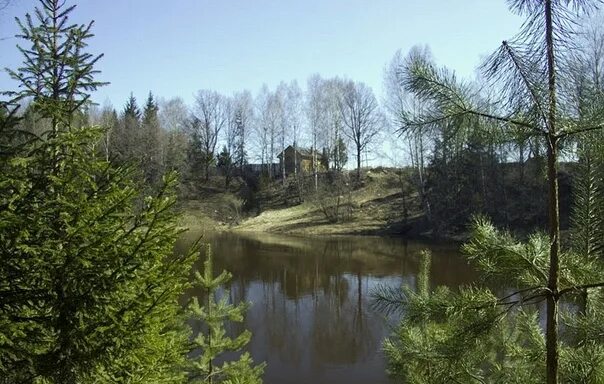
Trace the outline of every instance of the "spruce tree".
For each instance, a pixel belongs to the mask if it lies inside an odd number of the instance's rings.
[[[15,18],[21,32],[17,37],[25,41],[30,47],[16,46],[24,58],[23,66],[16,70],[6,69],[10,76],[20,84],[21,91],[11,91],[4,93],[10,95],[14,104],[31,96],[36,109],[44,117],[52,120],[52,133],[71,125],[71,118],[89,101],[90,93],[106,83],[100,82],[94,78],[98,71],[94,67],[96,63],[103,55],[96,55],[86,52],[89,39],[94,36],[91,32],[93,21],[85,25],[71,24],[68,17],[76,5],[65,6],[65,0],[39,0],[40,6],[35,8],[34,15],[26,14],[25,19]]]
[[[334,147],[331,152],[331,157],[333,160],[333,167],[336,171],[341,172],[344,168],[348,160],[348,153],[346,144],[340,136],[336,141]]]
[[[195,283],[197,287],[202,289],[204,302],[201,306],[198,298],[194,297],[189,306],[193,320],[201,320],[204,326],[193,340],[194,351],[199,350],[200,354],[191,362],[189,377],[190,382],[199,383],[257,384],[262,382],[261,378],[264,368],[264,364],[254,366],[249,353],[245,352],[237,360],[218,363],[219,358],[223,358],[225,352],[234,351],[238,352],[248,344],[252,334],[247,330],[233,338],[227,335],[225,326],[227,322],[242,322],[249,304],[242,302],[236,305],[229,303],[229,295],[227,291],[219,289],[231,280],[231,273],[224,271],[219,276],[214,276],[211,248],[208,243],[206,247],[206,258],[203,268],[203,274],[195,272]]]
[[[174,243],[182,231],[173,220],[175,176],[169,174],[153,196],[143,196],[132,181],[131,172],[124,168],[115,167],[99,157],[95,147],[104,132],[94,128],[77,128],[72,125],[73,116],[89,97],[86,91],[100,84],[93,79],[95,59],[84,52],[84,40],[90,36],[90,28],[67,27],[67,16],[74,8],[57,1],[41,0],[42,10],[35,11],[40,25],[35,25],[28,15],[22,36],[35,48],[24,52],[25,66],[12,74],[22,82],[23,91],[9,93],[15,97],[6,105],[14,105],[24,97],[34,96],[34,104],[41,115],[53,121],[48,134],[28,136],[27,140],[3,142],[0,180],[0,376],[8,383],[35,383],[182,382],[185,374],[183,370],[188,343],[188,334],[178,300],[187,286],[190,267],[196,254],[194,249],[184,254],[173,255]],[[60,60],[44,51],[47,47],[60,42]],[[1,120],[2,129],[14,129],[9,115]],[[43,80],[32,84],[34,74]]]
[[[116,164],[122,165],[127,164],[136,164],[140,162],[142,154],[142,148],[141,141],[142,137],[141,128],[141,112],[137,104],[136,97],[131,93],[125,105],[120,117],[115,134],[114,133],[115,141],[114,149],[115,155],[113,158]]]
[[[218,154],[217,159],[217,167],[221,170],[224,175],[225,179],[225,189],[229,187],[231,181],[234,168],[233,160],[231,154],[226,146],[223,146],[222,151]]]
[[[156,197],[147,197],[140,213],[135,204],[139,194],[123,169],[112,169],[106,162],[95,160],[90,144],[100,135],[89,132],[63,133],[33,149],[27,156],[13,158],[3,174],[2,197],[8,204],[2,211],[2,281],[7,283],[2,292],[4,305],[0,316],[11,325],[1,339],[8,340],[1,353],[3,375],[18,382],[32,376],[63,383],[105,378],[129,377],[130,382],[145,382],[145,378],[158,377],[167,381],[182,362],[187,335],[177,301],[187,283],[188,269],[194,255],[172,256],[173,245],[181,231],[173,223],[174,179],[170,179]],[[56,164],[48,160],[58,145],[66,159]]]
[[[139,108],[137,104],[136,98],[134,97],[133,93],[131,93],[127,101],[123,111],[123,116],[127,116],[132,118],[136,120],[137,122],[139,121],[141,117],[141,113]]]
[[[162,157],[161,138],[161,130],[158,115],[159,109],[151,92],[150,92],[144,108],[141,124],[141,136],[142,156],[141,163],[145,184],[155,188],[161,178],[163,161]]]

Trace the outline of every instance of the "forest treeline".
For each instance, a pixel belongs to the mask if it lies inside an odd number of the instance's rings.
[[[95,125],[104,129],[103,137],[97,146],[98,153],[116,165],[130,164],[139,170],[139,181],[152,188],[158,185],[164,172],[177,171],[181,176],[181,197],[194,199],[200,196],[199,188],[208,184],[210,176],[218,174],[225,177],[227,188],[233,178],[246,176],[246,169],[262,170],[266,183],[246,179],[254,189],[261,188],[273,180],[286,178],[285,164],[279,162],[278,155],[290,145],[315,155],[308,177],[323,172],[322,163],[332,172],[346,171],[345,166],[356,168],[354,175],[360,182],[364,161],[380,156],[393,165],[406,168],[401,186],[404,193],[414,197],[426,223],[421,224],[442,235],[464,232],[472,214],[486,214],[499,225],[524,231],[544,227],[547,217],[545,202],[540,197],[545,191],[545,142],[528,130],[512,124],[472,121],[460,116],[457,120],[425,122],[422,126],[405,124],[409,118],[431,110],[436,105],[423,94],[415,95],[404,88],[403,70],[415,59],[421,58],[437,69],[428,47],[415,47],[406,55],[397,51],[384,70],[384,95],[377,99],[372,89],[360,82],[339,78],[310,77],[303,88],[295,81],[281,83],[274,89],[264,86],[254,95],[248,89],[228,96],[206,88],[198,91],[192,104],[187,106],[181,98],[165,100],[151,93],[140,103],[131,95],[125,98],[123,107],[84,105],[77,111],[73,124],[80,126]],[[596,22],[585,18],[581,29],[575,38],[577,47],[565,68],[571,75],[563,84],[570,89],[568,104],[600,88],[603,32]],[[574,138],[564,144],[561,186],[567,193],[562,195],[562,225],[568,228],[572,182],[577,170],[577,160],[585,150],[585,140]],[[52,122],[42,118],[29,99],[22,99],[20,128],[35,133],[44,132]],[[472,81],[461,82],[465,92],[476,101],[487,105],[501,97],[496,91],[482,92],[487,82],[480,77]],[[319,190],[319,181],[335,179],[315,177],[314,191],[303,183],[311,193]],[[341,189],[338,185],[323,182],[322,190]],[[578,115],[583,107],[575,105],[568,113]],[[245,200],[252,200],[248,187],[241,197]],[[299,186],[288,190],[303,196]],[[455,77],[453,72],[444,69],[447,76]],[[254,203],[245,201],[244,207],[253,207]]]
[[[321,161],[330,163],[332,168],[342,169],[340,150],[347,152],[346,146],[350,144],[360,167],[364,154],[377,144],[377,136],[388,126],[373,91],[364,84],[338,78],[324,79],[317,74],[309,79],[307,89],[304,93],[296,81],[280,83],[274,91],[264,86],[254,98],[250,91],[243,91],[229,97],[212,90],[198,90],[193,105],[186,105],[182,99],[159,100],[151,92],[141,106],[132,94],[118,111],[110,105],[100,106],[88,105],[79,111],[75,124],[80,126],[93,125],[102,127],[106,132],[97,149],[108,160],[118,164],[136,164],[141,170],[145,184],[155,185],[163,172],[174,170],[189,178],[201,183],[208,180],[212,169],[219,167],[223,172],[242,171],[247,163],[259,164],[265,170],[268,178],[281,178],[284,170],[269,164],[279,164],[277,156],[289,145],[304,149],[314,149]],[[51,121],[45,122],[25,100],[21,127],[34,133],[46,131]]]

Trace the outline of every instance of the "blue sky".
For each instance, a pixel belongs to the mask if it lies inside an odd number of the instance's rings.
[[[398,48],[405,52],[415,44],[428,44],[439,64],[446,65],[465,77],[472,77],[480,58],[498,47],[501,41],[512,36],[519,28],[521,20],[507,10],[504,0],[171,0],[81,0],[73,14],[74,21],[83,22],[94,19],[96,36],[90,43],[90,52],[106,54],[97,67],[103,72],[98,79],[112,82],[94,95],[95,101],[102,103],[108,99],[120,110],[131,90],[141,103],[149,91],[161,97],[168,98],[179,96],[189,103],[193,100],[193,94],[200,89],[214,89],[227,95],[247,88],[255,94],[264,82],[272,88],[280,82],[296,79],[303,87],[310,74],[318,73],[325,77],[340,76],[367,83],[380,99],[382,92],[383,69]],[[14,35],[16,28],[13,18],[33,9],[35,0],[12,0],[12,5],[0,13],[0,38]],[[22,61],[15,47],[16,38],[0,40],[0,67],[15,67]],[[0,75],[0,90],[15,88],[3,71]]]

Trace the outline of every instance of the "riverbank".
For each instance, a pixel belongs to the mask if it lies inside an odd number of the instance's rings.
[[[283,193],[288,190],[277,182],[255,196],[257,209],[251,212],[244,210],[245,202],[236,192],[216,189],[204,189],[202,198],[185,200],[182,204],[183,218],[181,224],[216,231],[257,232],[311,236],[370,235],[374,236],[443,238],[458,240],[462,238],[456,235],[446,236],[434,236],[422,212],[417,193],[405,188],[398,173],[391,169],[370,170],[364,174],[362,186],[341,191],[337,194],[321,191],[318,195],[310,194],[300,203],[293,205],[294,197]]]
[[[224,185],[224,178],[214,177],[200,185],[189,186],[190,193],[181,199],[182,225],[212,231],[254,232],[314,236],[364,235],[464,241],[469,237],[468,227],[472,212],[456,215],[443,219],[442,205],[432,205],[432,221],[427,218],[417,190],[411,181],[408,169],[384,168],[363,170],[360,184],[355,182],[354,175],[341,175],[337,177],[325,173],[319,181],[319,189],[315,192],[314,179],[310,176],[297,182],[292,179],[274,181],[259,179],[255,183],[235,177],[228,189]],[[505,207],[507,223],[495,223],[502,228],[509,228],[515,234],[522,238],[544,226],[545,222],[541,216],[540,201],[533,201],[527,194],[529,189],[520,186],[505,190],[511,196],[524,196],[532,208],[517,204]],[[566,176],[562,184],[565,197],[561,206],[563,228],[567,228],[568,222],[570,177]],[[465,211],[474,211],[471,206]],[[482,209],[477,205],[476,210]]]

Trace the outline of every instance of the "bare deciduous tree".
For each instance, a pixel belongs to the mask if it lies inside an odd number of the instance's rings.
[[[287,84],[282,81],[278,86],[272,98],[272,105],[273,113],[277,123],[278,130],[277,134],[280,148],[280,153],[284,153],[290,134],[290,127],[287,120],[286,107],[286,103],[288,88]],[[284,157],[280,163],[282,182],[284,186],[286,179],[285,159]]]
[[[355,83],[350,81],[346,84],[340,105],[341,112],[345,128],[344,133],[355,144],[357,163],[357,181],[360,180],[360,174],[362,155],[380,134],[384,125],[384,120],[379,108],[377,101],[371,89],[363,83]]]
[[[345,144],[342,138],[344,125],[343,118],[340,107],[345,89],[347,83],[338,77],[326,80],[323,85],[325,95],[326,121],[327,126],[325,142],[326,146],[326,152],[329,156],[330,168],[341,170],[343,166],[344,156],[342,149],[345,149]]]
[[[256,113],[255,128],[255,134],[256,144],[259,150],[259,157],[262,167],[263,172],[268,163],[270,168],[272,166],[272,156],[274,141],[275,122],[271,112],[271,102],[272,94],[265,83],[256,97],[255,104]]]
[[[285,104],[285,114],[286,124],[288,125],[293,143],[294,148],[297,152],[301,133],[302,119],[302,91],[296,81],[292,81],[287,85],[284,104]],[[297,177],[298,160],[296,155],[294,158],[294,176]]]
[[[307,84],[306,111],[308,127],[308,132],[310,139],[313,157],[313,168],[315,192],[318,192],[318,168],[317,149],[322,136],[326,130],[326,100],[323,87],[324,81],[317,73],[308,79]]]
[[[215,151],[219,136],[227,121],[227,108],[225,98],[216,92],[208,90],[200,90],[197,94],[193,114],[195,119],[199,119],[199,124],[193,124],[195,132],[193,132],[198,140],[205,159],[204,164],[206,181],[209,179],[209,168],[215,156]]]
[[[414,46],[405,58],[399,49],[385,69],[384,76],[384,87],[385,91],[384,106],[390,118],[391,126],[394,131],[392,136],[404,139],[403,143],[398,142],[393,143],[393,147],[406,147],[411,165],[417,171],[413,178],[420,195],[420,200],[426,215],[431,218],[430,205],[426,198],[425,173],[426,156],[433,133],[434,127],[417,127],[413,129],[407,129],[405,123],[409,113],[416,115],[421,114],[425,101],[420,100],[403,88],[403,70],[407,62],[418,56],[430,57],[431,55],[428,47],[420,47]]]

